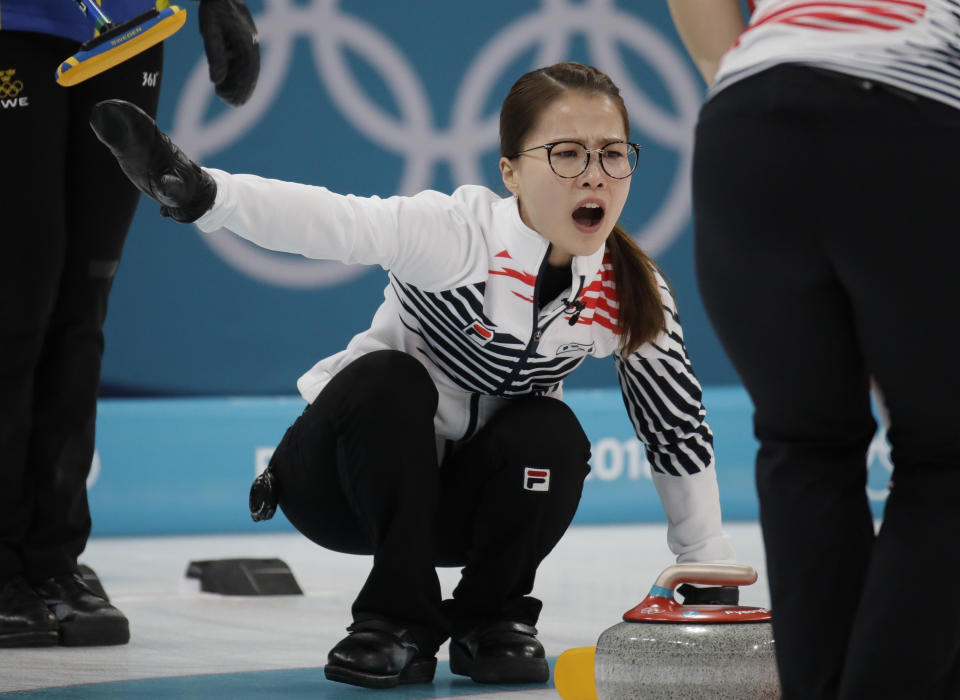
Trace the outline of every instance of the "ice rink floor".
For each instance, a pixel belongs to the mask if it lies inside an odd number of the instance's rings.
[[[14,649],[0,651],[0,695],[32,699],[225,698],[236,700],[275,698],[310,698],[314,700],[479,697],[489,700],[532,700],[558,697],[552,683],[527,686],[485,686],[449,673],[446,645],[441,649],[435,682],[431,685],[402,686],[389,690],[366,690],[325,680],[322,669],[328,649],[345,635],[351,601],[365,579],[370,559],[328,552],[293,534],[92,539],[80,561],[95,569],[112,600],[130,619],[132,642],[122,647]],[[545,602],[538,629],[551,663],[567,648],[593,645],[604,630],[619,622],[622,614],[642,599],[661,570],[674,562],[665,542],[665,525],[573,526],[541,566],[534,594]],[[189,561],[237,557],[284,559],[304,591],[304,596],[227,597],[200,592],[198,581],[184,577]],[[755,523],[728,523],[726,529],[734,544],[740,562],[757,568],[759,581],[741,591],[742,604],[767,606],[769,601],[759,526]],[[440,569],[445,596],[456,584],[458,569]]]

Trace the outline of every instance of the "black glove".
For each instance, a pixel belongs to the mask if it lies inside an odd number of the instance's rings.
[[[252,17],[243,0],[200,0],[198,15],[199,28],[203,41],[208,63],[210,79],[214,83],[216,94],[229,105],[236,106],[244,104],[254,91],[260,71],[260,59],[257,30]]]
[[[212,207],[217,191],[216,184],[210,176],[191,160],[159,129],[152,118],[135,105],[125,101],[112,99],[97,103],[91,113],[90,125],[97,136],[112,152],[123,171],[136,187],[162,205],[161,214],[183,223],[193,222]]]
[[[278,489],[277,480],[270,466],[255,479],[251,487],[249,497],[249,507],[252,518],[254,522],[269,520],[274,516],[278,502]]]
[[[710,587],[698,587],[685,583],[677,588],[677,592],[684,597],[683,605],[739,605],[739,588],[734,586]]]

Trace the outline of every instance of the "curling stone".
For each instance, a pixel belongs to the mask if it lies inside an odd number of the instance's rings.
[[[682,699],[745,700],[781,698],[775,660],[770,611],[764,608],[722,605],[682,605],[674,599],[674,588],[683,583],[736,586],[753,584],[757,579],[757,572],[749,566],[712,564],[683,564],[670,566],[661,573],[647,597],[623,616],[624,621],[606,630],[600,637],[596,646],[594,671],[598,700],[678,700]]]

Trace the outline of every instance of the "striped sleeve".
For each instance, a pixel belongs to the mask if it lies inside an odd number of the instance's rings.
[[[638,437],[646,446],[651,467],[654,472],[676,476],[698,474],[714,464],[713,435],[705,419],[706,412],[702,402],[702,391],[688,358],[674,300],[666,281],[658,275],[666,322],[666,331],[626,358],[617,353],[615,360],[625,406]]]
[[[666,281],[658,275],[666,322],[666,331],[628,357],[615,356],[624,401],[638,438],[645,444],[652,471],[651,477],[667,517],[667,541],[678,562],[736,562],[736,556],[729,538],[723,530],[717,475],[714,465],[713,435],[706,421],[701,388],[687,356],[675,303]]]

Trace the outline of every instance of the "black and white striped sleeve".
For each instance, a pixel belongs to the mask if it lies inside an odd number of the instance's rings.
[[[702,390],[688,358],[674,300],[666,282],[659,277],[667,330],[628,357],[616,354],[615,359],[624,402],[637,436],[646,446],[651,469],[655,472],[675,476],[698,474],[714,465],[713,435],[705,419],[706,412],[702,402]]]
[[[731,542],[723,530],[712,433],[706,421],[701,388],[687,356],[675,303],[666,281],[658,275],[666,322],[666,331],[628,357],[615,356],[624,401],[638,438],[646,445],[652,480],[667,516],[667,541],[678,562],[735,562],[736,558]]]

